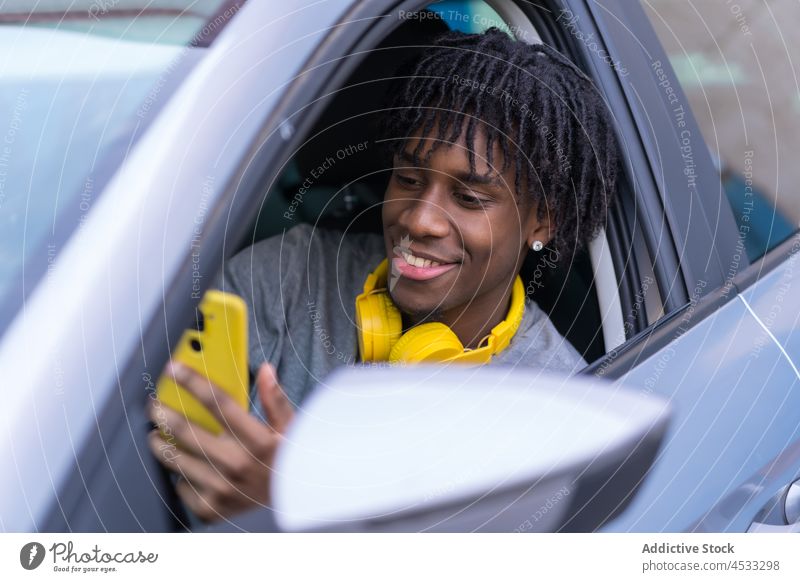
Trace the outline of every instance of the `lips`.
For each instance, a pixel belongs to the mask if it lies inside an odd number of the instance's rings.
[[[420,268],[436,267],[448,263],[444,261],[435,260],[410,253],[410,252],[401,250],[399,253],[406,263],[412,266]]]
[[[429,280],[440,276],[456,267],[460,263],[456,262],[446,262],[423,253],[417,254],[404,249],[396,249],[396,255],[392,260],[393,271],[398,272],[403,276],[413,280]]]

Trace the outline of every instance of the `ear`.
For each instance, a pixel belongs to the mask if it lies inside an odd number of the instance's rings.
[[[553,237],[555,233],[555,229],[550,220],[548,211],[540,220],[537,216],[536,207],[530,211],[527,229],[527,236],[526,240],[529,248],[537,240],[546,245]]]

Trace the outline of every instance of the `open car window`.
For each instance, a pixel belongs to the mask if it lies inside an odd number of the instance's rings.
[[[410,17],[421,12],[400,12],[396,18],[401,22],[374,50],[368,52],[352,74],[320,100],[325,109],[280,171],[276,179],[267,185],[268,191],[258,215],[239,249],[303,223],[350,232],[381,232],[381,207],[390,173],[376,146],[367,147],[356,156],[336,157],[335,153],[350,143],[372,143],[377,111],[384,99],[389,73],[439,34],[452,29],[475,34],[494,26],[525,43],[542,42],[529,18],[520,12],[517,20],[504,18],[488,2],[436,2],[426,7],[426,17]],[[586,250],[558,264],[551,252],[539,257],[531,255],[524,264],[522,275],[528,295],[548,314],[558,330],[589,363],[606,353],[602,314],[609,310],[599,305],[590,252]],[[608,270],[605,300],[618,302],[617,279],[612,262],[608,261],[597,266]],[[623,321],[615,322],[614,329],[623,329]],[[333,156],[334,163],[325,162]]]

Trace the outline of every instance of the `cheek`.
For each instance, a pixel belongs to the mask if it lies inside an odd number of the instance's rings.
[[[396,201],[393,201],[393,193],[391,187],[388,187],[385,193],[381,211],[384,227],[391,226],[400,210],[400,203]]]
[[[409,194],[394,184],[392,179],[384,192],[383,205],[382,211],[385,216],[397,216],[408,202],[410,198]]]
[[[516,257],[518,253],[519,229],[518,225],[509,223],[501,213],[487,213],[475,213],[467,220],[459,221],[465,246],[473,257],[494,263],[496,261],[504,262],[509,255]]]

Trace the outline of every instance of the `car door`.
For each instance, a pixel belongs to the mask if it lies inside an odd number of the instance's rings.
[[[138,110],[155,116],[136,140],[127,144],[120,164],[96,191],[92,207],[59,246],[45,272],[12,315],[0,345],[0,368],[11,396],[3,410],[2,424],[11,437],[3,442],[1,461],[6,481],[0,514],[4,529],[14,531],[157,531],[184,528],[187,523],[145,441],[149,424],[144,412],[163,364],[222,260],[230,224],[240,224],[256,206],[255,191],[241,185],[242,174],[256,151],[268,158],[281,152],[290,128],[278,129],[282,104],[302,63],[330,36],[330,27],[347,11],[347,2],[328,2],[313,7],[310,2],[259,3],[221,2],[200,20],[189,48],[176,47],[174,57],[193,60],[193,67],[183,76],[170,75],[171,67],[151,78]]]

